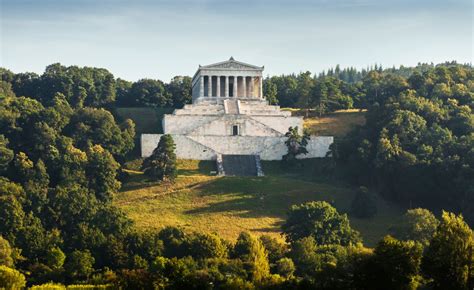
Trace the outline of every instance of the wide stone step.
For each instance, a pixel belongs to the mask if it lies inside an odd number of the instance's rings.
[[[263,174],[260,164],[260,160],[259,156],[253,155],[222,155],[222,161],[223,174],[226,176],[262,176]]]

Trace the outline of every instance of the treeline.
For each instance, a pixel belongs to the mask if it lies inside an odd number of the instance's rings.
[[[176,76],[168,84],[160,80],[148,79],[143,79],[133,82],[114,77],[112,73],[102,68],[67,66],[56,63],[46,67],[44,73],[40,75],[33,73],[14,73],[6,69],[0,68],[0,80],[11,84],[13,92],[18,96],[25,96],[45,102],[51,102],[57,92],[62,93],[74,108],[83,106],[108,108],[117,107],[168,107],[181,108],[184,104],[191,103],[191,78],[187,76]],[[265,96],[269,102],[280,106],[315,110],[320,113],[330,112],[338,109],[367,108],[373,101],[372,91],[374,83],[385,81],[391,83],[394,91],[409,77],[415,73],[422,74],[435,68],[435,64],[419,64],[415,67],[383,68],[379,64],[360,70],[352,67],[340,69],[340,65],[318,74],[307,71],[303,73],[268,77],[264,79],[263,88]],[[451,62],[436,66],[457,66],[470,69],[471,65],[461,65]],[[373,79],[381,75],[389,77],[379,79]]]
[[[409,206],[422,205],[437,209],[441,208],[463,213],[470,223],[474,223],[474,133],[474,72],[472,68],[457,65],[436,67],[421,73],[415,72],[407,79],[371,71],[365,81],[367,98],[369,102],[366,124],[335,144],[333,154],[338,164],[338,170],[346,171],[346,176],[357,183],[375,188],[385,196]]]
[[[320,114],[341,109],[366,109],[379,98],[387,98],[408,88],[407,79],[413,75],[425,74],[437,67],[456,67],[470,71],[473,68],[469,65],[461,65],[453,62],[436,65],[430,64],[420,64],[415,67],[404,67],[385,69],[377,65],[359,71],[354,68],[348,68],[340,69],[338,65],[333,69],[317,74],[310,73],[309,71],[295,74],[267,77],[263,83],[264,94],[271,104],[278,104],[283,107],[289,107],[315,111]]]
[[[57,63],[47,66],[42,76],[35,73],[14,73],[6,69],[0,68],[0,80],[10,84],[13,92],[18,96],[30,97],[46,104],[50,104],[57,93],[61,93],[73,108],[85,106],[99,108],[111,108],[115,106],[132,107],[146,106],[151,107],[180,107],[191,101],[191,77],[175,76],[168,84],[159,80],[147,79],[142,79],[135,82],[131,82],[115,77],[108,70],[101,68],[88,67],[66,66]]]

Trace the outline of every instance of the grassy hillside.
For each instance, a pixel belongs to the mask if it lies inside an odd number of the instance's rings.
[[[178,172],[179,176],[173,185],[148,181],[139,170],[141,160],[137,159],[126,164],[130,174],[130,180],[126,182],[114,203],[124,210],[140,229],[159,229],[167,225],[182,226],[185,230],[215,232],[230,240],[235,239],[241,231],[249,231],[258,235],[265,234],[280,236],[279,227],[284,220],[288,209],[291,205],[316,200],[324,200],[333,203],[339,211],[347,212],[356,190],[325,175],[325,161],[320,159],[304,160],[300,169],[290,171],[282,169],[280,162],[262,162],[266,177],[219,177],[209,174],[216,169],[213,161],[202,161],[179,160]],[[371,246],[387,233],[388,228],[400,218],[402,210],[379,198],[378,205],[379,213],[372,219],[360,219],[350,216],[353,227],[360,231],[366,244]],[[354,126],[363,124],[365,112],[350,110],[328,114],[322,118],[312,117],[305,119],[305,125],[313,134],[343,136]],[[133,118],[137,125],[137,132],[156,133],[157,127],[151,128],[150,124],[159,124],[159,114],[164,112],[143,108],[123,108],[118,110],[121,116]],[[294,114],[302,113],[294,110]]]
[[[147,182],[145,177],[138,171],[130,171],[132,177],[115,199],[115,204],[124,210],[140,229],[159,229],[167,225],[179,226],[191,231],[216,232],[230,240],[234,240],[241,231],[249,231],[258,235],[265,234],[280,236],[280,226],[285,217],[288,208],[292,205],[314,200],[324,200],[333,203],[340,211],[347,212],[355,192],[354,188],[329,180],[308,181],[303,172],[312,172],[313,167],[321,167],[319,160],[309,160],[304,163],[304,167],[290,173],[280,169],[278,162],[264,162],[263,166],[267,176],[259,178],[239,177],[217,177],[209,174],[214,168],[212,162],[181,160],[179,164],[180,174],[174,185]],[[402,210],[383,200],[378,201],[379,214],[368,220],[350,217],[353,227],[360,231],[367,245],[372,245],[387,233],[387,229],[401,216]]]
[[[365,111],[361,111],[357,109],[352,109],[350,110],[342,110],[331,113],[326,114],[321,117],[312,116],[305,119],[304,127],[307,128],[312,135],[341,137],[345,135],[356,126],[365,124]]]

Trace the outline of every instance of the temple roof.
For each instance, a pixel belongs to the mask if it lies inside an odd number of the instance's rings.
[[[228,60],[212,64],[203,66],[199,66],[200,69],[231,69],[243,70],[247,69],[254,70],[263,70],[264,66],[262,66],[262,67],[249,64],[243,62],[237,61],[232,57]]]

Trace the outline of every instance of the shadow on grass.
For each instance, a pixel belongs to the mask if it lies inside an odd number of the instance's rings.
[[[205,175],[212,176],[211,172],[216,172],[216,169],[217,170],[215,161],[211,160],[203,160],[199,161],[190,161],[193,162],[197,162],[197,166],[195,167],[192,166],[180,168],[177,170],[177,174],[183,176],[201,175]]]
[[[251,229],[250,231],[254,232],[267,233],[280,233],[281,231],[281,227],[283,223],[283,221],[278,221],[280,222],[275,222],[270,225],[271,226],[266,227]]]
[[[306,183],[300,184],[303,181],[272,177],[255,178],[233,177],[224,177],[205,184],[196,186],[195,188],[201,196],[213,196],[219,198],[220,194],[224,200],[211,203],[201,207],[186,211],[185,214],[202,215],[223,212],[244,218],[279,217],[284,217],[291,205],[301,203],[312,200],[324,200],[328,195],[319,193],[317,189]]]

